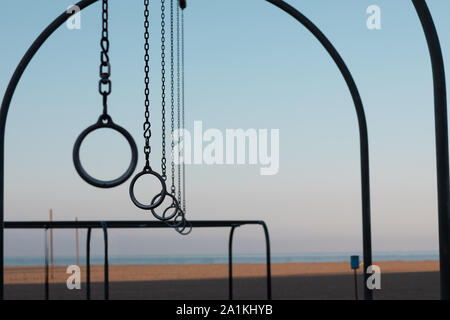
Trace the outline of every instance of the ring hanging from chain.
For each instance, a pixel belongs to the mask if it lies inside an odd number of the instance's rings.
[[[145,210],[152,210],[161,205],[165,199],[167,193],[166,188],[166,184],[162,176],[156,172],[152,170],[150,166],[146,166],[143,170],[134,177],[130,185],[129,191],[132,202],[138,207]],[[138,179],[145,175],[149,175],[158,179],[161,185],[161,192],[154,197],[159,197],[156,202],[155,198],[150,204],[144,204],[137,200],[136,195],[135,197],[134,191],[135,185]]]
[[[76,169],[81,178],[91,185],[102,188],[109,188],[117,186],[126,181],[133,173],[136,167],[138,156],[137,147],[131,135],[123,128],[114,123],[109,115],[101,115],[98,120],[97,123],[87,128],[78,136],[73,149],[73,161]],[[83,167],[80,160],[80,148],[83,141],[90,133],[98,129],[102,129],[103,128],[108,128],[116,131],[123,135],[129,144],[130,146],[132,157],[128,169],[118,178],[113,180],[107,181],[100,180],[93,177],[88,174]]]
[[[152,213],[160,220],[164,220],[162,217],[154,213],[154,209],[161,205],[167,196],[166,175],[165,161],[162,161],[162,175],[152,170],[150,164],[150,158],[151,148],[150,143],[151,133],[150,110],[150,104],[149,93],[150,95],[149,84],[150,80],[149,75],[150,70],[149,65],[149,40],[150,36],[149,29],[149,0],[144,0],[144,18],[145,16],[144,25],[145,30],[144,35],[144,47],[145,53],[144,57],[145,65],[144,69],[145,77],[145,88],[144,92],[145,98],[145,120],[143,125],[145,144],[144,148],[145,160],[145,166],[143,170],[134,177],[130,185],[129,192],[132,202],[138,207],[145,210],[152,210]],[[150,204],[145,204],[137,200],[134,189],[137,180],[146,175],[150,175],[157,178],[161,185],[161,191],[154,196]],[[164,33],[162,30],[162,59],[164,56]],[[164,6],[162,6],[162,28],[164,25]],[[165,142],[163,139],[163,159],[165,159]],[[163,132],[165,120],[163,112]],[[163,99],[164,97],[164,90],[163,92]]]
[[[166,191],[161,200],[161,194],[156,195],[152,200],[152,203],[159,204],[155,208],[151,209],[153,216],[159,220],[163,221],[167,221],[170,220],[176,216],[180,209],[179,203],[178,202],[176,198],[170,193]],[[161,214],[157,213],[155,209],[163,202],[165,198],[171,198],[172,202],[168,207],[164,208],[163,213]]]
[[[181,208],[179,202],[176,198],[175,181],[175,173],[174,150],[175,143],[173,138],[175,126],[175,117],[174,106],[175,102],[174,81],[174,16],[173,18],[174,11],[173,0],[171,0],[170,5],[170,101],[171,113],[170,111],[171,124],[170,129],[172,140],[170,145],[171,149],[171,191],[156,195],[152,200],[152,204],[155,204],[155,208],[151,209],[151,211],[155,218],[162,221],[168,221],[175,217],[179,212]],[[163,172],[163,177],[166,177],[166,164],[167,162],[165,149],[166,145],[165,125],[166,103],[166,90],[165,83],[166,79],[165,60],[165,0],[161,0],[161,7],[161,69],[162,113],[162,155],[161,164]],[[171,198],[172,201],[170,205],[164,208],[161,214],[156,211],[156,204],[162,204],[161,196]]]
[[[180,222],[175,228],[175,229],[179,234],[183,235],[187,235],[191,233],[192,231],[192,225],[185,217],[185,215],[182,211],[181,214],[178,216],[177,217],[181,216],[181,220],[178,220],[178,222]]]
[[[94,186],[102,188],[111,188],[119,185],[126,181],[132,174],[136,167],[138,159],[138,154],[136,145],[134,140],[128,131],[114,123],[108,114],[107,109],[107,99],[111,92],[112,86],[110,78],[111,74],[111,68],[109,56],[109,48],[110,44],[108,36],[108,0],[102,0],[102,37],[100,41],[101,50],[100,59],[101,63],[99,68],[100,78],[98,85],[98,89],[103,99],[103,112],[96,123],[83,131],[78,137],[74,145],[73,152],[73,160],[75,168],[82,179]],[[131,152],[131,159],[130,164],[126,171],[119,177],[113,180],[105,181],[97,179],[88,174],[81,164],[80,155],[80,147],[86,136],[95,130],[105,128],[114,130],[120,133],[126,139],[130,146]]]
[[[179,1],[180,5],[177,9],[177,83],[178,99],[177,103],[178,125],[178,129],[182,128],[184,134],[185,122],[185,102],[184,63],[184,10],[186,7],[186,1]],[[187,235],[191,233],[192,229],[192,225],[186,218],[186,190],[185,167],[184,157],[181,165],[178,165],[178,200],[182,209],[181,209],[178,216],[174,219],[175,230],[182,235]],[[182,144],[184,153],[184,137],[183,135]],[[180,59],[180,51],[181,53],[181,62]],[[181,12],[181,20],[180,17],[180,10]],[[180,43],[180,37],[181,39],[181,46]],[[181,26],[181,32],[180,29],[180,24]]]
[[[177,213],[173,220],[167,220],[165,221],[166,225],[167,225],[174,228],[181,226],[184,221],[183,214],[184,216],[184,214],[181,208],[180,208]],[[178,218],[182,217],[181,218],[181,219]]]

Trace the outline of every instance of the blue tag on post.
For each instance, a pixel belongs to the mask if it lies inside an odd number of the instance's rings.
[[[359,256],[355,255],[353,256],[351,256],[351,268],[354,269],[359,269]]]

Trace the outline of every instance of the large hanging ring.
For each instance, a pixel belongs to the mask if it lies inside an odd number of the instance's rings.
[[[151,211],[155,218],[162,221],[167,221],[171,219],[178,213],[180,209],[179,204],[177,200],[174,195],[165,191],[165,195],[164,193],[163,198],[164,201],[164,197],[169,197],[173,200],[172,201],[171,205],[164,209],[163,214],[161,215],[157,213],[155,209],[151,209]],[[161,198],[161,194],[157,194],[152,200],[152,203],[158,203],[158,202],[162,203]]]
[[[162,176],[156,172],[152,170],[148,165],[143,170],[143,171],[137,174],[133,179],[130,185],[129,191],[132,202],[138,207],[145,210],[153,210],[157,207],[161,205],[165,198],[166,194],[166,184]],[[156,177],[159,181],[161,185],[161,192],[157,194],[150,204],[143,204],[137,200],[134,194],[134,187],[136,182],[140,177],[145,175],[150,175]],[[156,202],[155,198],[159,196]]]
[[[78,137],[74,145],[73,152],[73,161],[76,169],[81,178],[91,185],[101,188],[110,188],[118,186],[127,180],[133,173],[136,167],[138,159],[138,151],[134,140],[128,131],[114,123],[109,115],[102,114],[99,118],[97,122],[83,131]],[[80,160],[80,148],[83,141],[87,135],[96,130],[102,128],[107,128],[112,129],[120,133],[128,142],[131,150],[131,155],[132,155],[129,167],[121,176],[113,180],[105,181],[97,179],[88,174],[83,167]]]

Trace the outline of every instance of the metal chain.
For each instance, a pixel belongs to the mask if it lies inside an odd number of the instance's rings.
[[[102,35],[101,39],[100,44],[102,50],[100,56],[100,66],[99,71],[100,77],[98,89],[100,94],[103,96],[103,115],[107,115],[107,98],[111,91],[111,86],[112,88],[110,77],[111,73],[111,69],[109,55],[109,49],[108,26],[108,0],[102,0]]]
[[[181,77],[182,87],[181,91],[182,99],[182,127],[184,133],[185,125],[185,46],[184,37],[185,39],[184,30],[184,9],[181,12],[181,53],[182,57],[181,62]],[[182,208],[184,213],[186,214],[186,186],[185,163],[184,158],[183,156],[182,171],[182,177],[183,189],[182,193],[183,197],[182,202]],[[183,153],[185,152],[184,147],[185,147],[184,142],[184,136],[183,139]]]
[[[162,104],[162,156],[161,160],[162,176],[165,181],[167,179],[166,170],[166,147],[165,124],[166,120],[165,117],[166,95],[165,90],[166,92],[165,83],[166,79],[165,78],[165,0],[161,0],[161,88],[162,94],[161,92]]]
[[[144,70],[145,74],[145,92],[144,90],[145,98],[145,121],[143,125],[145,144],[144,148],[145,158],[145,169],[150,169],[150,163],[149,161],[151,150],[150,142],[151,134],[150,112],[149,108],[150,104],[149,97],[149,39],[149,0],[144,0],[144,7],[145,5],[144,15],[145,19],[144,24],[145,31],[144,36],[145,42],[144,46],[145,54],[144,56],[145,66]]]
[[[181,95],[180,72],[180,7],[178,4],[177,9],[177,120],[178,138],[178,158],[180,159],[181,154],[180,143],[180,132],[181,134],[180,128],[181,126],[180,121],[181,117],[180,115]],[[177,168],[178,176],[178,201],[181,205],[182,202],[181,193],[181,164],[178,164]]]
[[[174,148],[175,144],[174,139],[174,102],[175,104],[174,97],[174,39],[174,0],[171,0],[170,6],[170,36],[171,52],[170,50],[171,56],[171,71],[170,69],[171,75],[171,138],[172,136],[171,143],[171,178],[172,182],[171,189],[171,193],[174,197],[176,193],[175,184],[175,171],[174,152]]]

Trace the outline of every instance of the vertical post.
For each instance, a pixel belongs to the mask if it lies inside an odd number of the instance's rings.
[[[90,271],[90,250],[91,234],[91,230],[93,230],[89,227],[87,230],[86,252],[86,295],[87,293],[86,299],[89,300],[91,299],[91,295],[90,288],[91,290]]]
[[[44,252],[45,262],[45,300],[49,300],[49,266],[48,247],[48,226],[45,230],[44,236],[45,238],[44,242],[44,246],[45,254]]]
[[[76,226],[75,230],[75,234],[76,250],[76,265],[79,266],[79,236],[78,227]],[[78,221],[77,216],[75,219],[76,224]]]
[[[350,258],[350,265],[352,270],[353,268],[354,272],[354,285],[355,295],[355,299],[358,300],[358,296],[357,279],[357,269],[359,269],[359,264],[360,266],[359,260],[359,256],[357,255],[352,255]]]
[[[105,300],[109,300],[109,269],[108,248],[108,242],[107,223],[104,221],[101,222],[104,236],[104,296]]]
[[[435,128],[436,146],[437,178],[438,200],[439,247],[440,255],[440,281],[441,299],[446,300],[450,300],[450,261],[449,257],[450,241],[449,235],[450,221],[450,202],[449,167],[448,129],[447,116],[447,102],[446,93],[445,70],[439,38],[430,12],[425,0],[412,0],[414,6],[420,19],[427,41],[431,60],[433,77],[434,91]]]
[[[267,226],[264,221],[259,222],[262,226],[264,231],[266,244],[266,264],[267,272],[266,276],[267,280],[267,298],[268,300],[272,300],[272,293],[271,272],[271,256],[270,241],[269,234]]]
[[[229,237],[228,257],[229,257],[228,265],[229,271],[229,300],[233,300],[233,273],[232,269],[233,265],[232,256],[232,249],[233,237],[236,226],[232,226],[231,229]]]
[[[51,228],[49,229],[50,241],[50,261],[51,275],[52,280],[54,276],[54,269],[53,250],[53,229]],[[53,211],[51,208],[49,214],[49,218],[50,224],[53,220]]]

